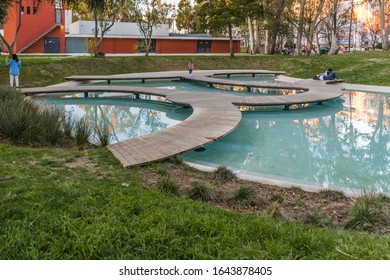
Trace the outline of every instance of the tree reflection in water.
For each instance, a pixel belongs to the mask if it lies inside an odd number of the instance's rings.
[[[185,119],[192,113],[191,109],[186,108],[166,102],[159,102],[155,100],[120,98],[101,98],[46,98],[41,101],[47,105],[54,105],[57,110],[66,114],[71,114],[75,120],[85,117],[90,121],[93,126],[101,127],[108,126],[112,132],[111,139],[111,143],[122,141],[132,138],[138,137],[162,130],[178,123]]]
[[[363,190],[374,190],[390,194],[390,96],[386,94],[378,94],[359,92],[345,92],[344,96],[337,100],[327,102],[322,105],[313,105],[308,108],[291,111],[265,112],[247,112],[243,114],[243,119],[237,129],[222,139],[205,147],[205,152],[192,152],[183,156],[184,160],[214,166],[224,165],[237,171],[257,176],[326,188],[332,188],[359,193]]]

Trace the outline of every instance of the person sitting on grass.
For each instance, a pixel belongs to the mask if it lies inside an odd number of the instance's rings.
[[[338,78],[335,72],[330,68],[328,68],[325,74],[323,74],[315,75],[313,79],[318,80],[334,80],[338,79]]]

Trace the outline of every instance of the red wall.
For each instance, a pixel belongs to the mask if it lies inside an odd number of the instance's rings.
[[[21,17],[22,24],[20,28],[15,46],[14,52],[18,52],[32,41],[56,25],[55,20],[55,10],[53,5],[48,1],[43,0],[40,5],[35,4],[37,11],[35,15],[33,14],[34,0],[24,0],[23,2],[24,12]],[[6,40],[10,43],[12,42],[18,22],[18,14],[20,10],[19,4],[16,4],[9,9],[7,21],[5,22],[4,31]],[[50,37],[60,37],[60,52],[65,54],[65,37],[64,39],[65,31],[63,26],[59,26],[48,34],[45,36]],[[39,41],[25,51],[26,53],[33,52],[44,53],[44,37]],[[62,19],[62,23],[64,23],[64,10],[63,8]],[[27,7],[30,7],[30,14],[27,14]]]
[[[103,40],[100,47],[100,51],[104,53],[113,54],[117,53],[118,54],[123,54],[138,53],[138,40],[136,39],[127,39],[115,38],[111,38],[109,39],[103,39]]]
[[[195,40],[170,39],[169,39],[157,39],[156,42],[156,53],[166,54],[179,53],[197,53],[197,41]]]
[[[229,40],[213,40],[211,46],[211,52],[214,53],[230,53],[230,44]],[[236,53],[240,52],[240,41],[233,41],[233,47],[234,53]]]

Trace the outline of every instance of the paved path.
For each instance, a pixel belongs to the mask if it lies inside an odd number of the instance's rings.
[[[304,90],[303,93],[292,95],[263,96],[265,95],[239,96],[231,94],[212,92],[194,92],[176,91],[167,89],[121,86],[101,86],[97,85],[73,86],[54,86],[37,88],[21,89],[25,95],[38,95],[48,93],[79,92],[83,93],[98,92],[122,92],[135,95],[144,94],[162,96],[175,103],[182,104],[193,108],[193,113],[189,118],[170,128],[144,136],[109,145],[108,148],[121,163],[125,167],[140,165],[164,159],[199,148],[224,136],[233,130],[239,123],[241,119],[241,113],[237,106],[261,106],[281,105],[287,108],[293,104],[318,103],[339,97],[343,94],[342,89],[342,84],[327,84],[326,81],[302,80],[279,76],[279,82],[275,84],[260,82],[246,82],[214,78],[213,75],[251,74],[255,75],[259,74],[282,75],[282,71],[242,70],[225,70],[221,71],[198,71],[190,76],[185,72],[173,72],[143,73],[107,76],[73,76],[66,79],[80,82],[93,81],[124,80],[139,79],[143,80],[152,79],[170,79],[175,78],[184,79],[211,84],[221,84],[233,86],[279,88]]]

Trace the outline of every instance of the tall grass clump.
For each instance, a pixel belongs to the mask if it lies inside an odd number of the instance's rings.
[[[17,143],[24,144],[55,145],[62,136],[62,133],[60,127],[60,121],[57,113],[49,109],[42,109],[36,104],[19,93],[10,89],[2,88],[0,90],[0,137],[10,141],[15,144]]]
[[[219,166],[214,172],[213,170],[212,176],[214,180],[222,181],[223,182],[236,181],[237,179],[236,175],[229,169],[225,166]]]
[[[75,120],[72,116],[71,114],[62,114],[61,116],[61,120],[62,130],[65,137],[69,139],[73,139],[73,132],[75,128]]]
[[[179,186],[174,183],[170,178],[164,176],[157,181],[157,188],[161,191],[165,193],[175,195],[179,195]]]
[[[95,139],[97,143],[100,147],[105,147],[110,144],[111,136],[112,138],[111,131],[111,130],[107,123],[106,123],[102,126],[104,127],[96,126],[94,130],[95,134]]]
[[[193,199],[204,201],[210,201],[214,199],[213,191],[206,185],[200,182],[195,182],[191,185],[193,186],[187,192],[189,197]]]
[[[249,186],[242,186],[236,190],[233,195],[231,199],[233,202],[246,206],[255,206],[257,203],[257,196],[253,187]]]
[[[81,118],[75,123],[74,134],[74,138],[78,147],[79,147],[79,150],[83,150],[86,144],[87,145],[88,144],[90,139],[92,135],[92,130],[91,126],[89,122],[86,118]]]
[[[345,229],[351,229],[355,230],[372,232],[377,230],[381,228],[386,222],[386,218],[384,210],[384,203],[383,196],[376,193],[364,193],[363,195],[357,198],[348,215],[348,219],[345,225]]]

